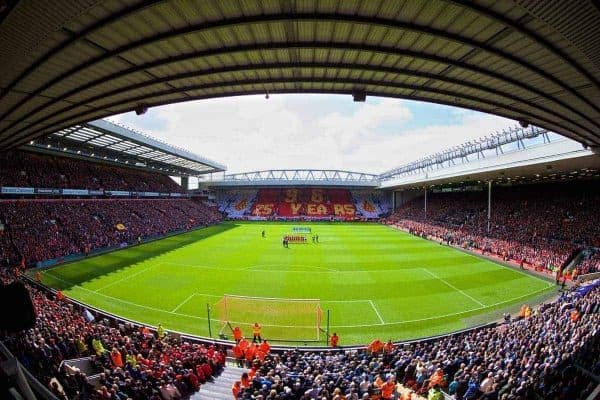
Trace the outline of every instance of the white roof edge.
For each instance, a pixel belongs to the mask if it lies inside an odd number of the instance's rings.
[[[154,147],[166,152],[188,160],[206,165],[215,169],[215,172],[225,171],[228,167],[215,161],[198,155],[183,149],[158,140],[146,135],[109,121],[107,120],[101,119],[87,122],[87,124],[99,129],[111,132],[115,134],[142,145]]]

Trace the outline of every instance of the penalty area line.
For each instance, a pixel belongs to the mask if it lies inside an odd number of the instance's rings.
[[[170,312],[174,313],[182,306],[186,303],[197,294],[195,293],[193,293],[190,295],[178,305]]]
[[[385,325],[385,323],[380,314],[378,310],[374,304],[372,300],[369,300],[369,302],[371,305],[376,314],[380,321],[381,325]]]
[[[47,270],[42,272],[43,274],[70,285],[74,288],[81,290],[95,296],[98,296],[109,299],[118,303],[125,304],[144,309],[179,316],[202,320],[206,320],[206,317],[175,312],[170,311],[136,303],[93,291],[72,282],[66,281]],[[395,325],[399,325],[439,319],[488,309],[516,301],[523,298],[532,296],[541,292],[548,291],[553,285],[516,297],[501,301],[484,307],[480,307],[447,314],[416,319],[390,322],[385,323],[386,326]],[[375,324],[339,325],[333,325],[334,328],[361,328],[381,326],[381,323]],[[315,328],[313,326],[281,325],[277,324],[261,324],[265,327],[300,328]],[[195,292],[194,295],[217,298],[221,298],[222,296]],[[104,309],[80,298],[75,297],[73,298],[85,304],[89,304],[97,308]],[[229,321],[232,323],[247,323],[245,322]],[[371,300],[353,300],[365,302]],[[219,319],[211,318],[213,322]]]
[[[457,291],[463,295],[467,297],[478,304],[483,307],[487,306],[481,302],[467,293],[446,281],[446,280],[439,277],[425,268],[420,268],[426,272],[431,276],[439,280],[451,288]]]

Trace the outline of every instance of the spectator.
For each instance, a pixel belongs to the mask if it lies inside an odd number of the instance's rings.
[[[21,200],[0,202],[0,217],[11,231],[11,235],[0,235],[0,247],[6,253],[0,261],[8,266],[15,266],[21,258],[28,265],[50,259],[60,259],[68,255],[76,253],[85,254],[91,250],[117,246],[123,243],[135,244],[138,237],[148,238],[219,222],[222,218],[217,211],[201,203],[182,198],[183,199],[140,199],[64,200]]]

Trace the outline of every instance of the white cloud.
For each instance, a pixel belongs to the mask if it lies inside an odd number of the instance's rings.
[[[506,127],[514,125],[514,121],[496,116],[470,112],[465,114],[460,122],[446,125],[432,125],[421,128],[399,131],[397,135],[388,135],[384,137],[374,138],[356,149],[352,156],[356,163],[358,170],[368,170],[379,173],[417,159],[489,134]]]
[[[250,96],[199,101],[155,108],[143,116],[135,116],[132,112],[111,118],[139,129],[155,137],[227,165],[230,173],[263,169],[304,168],[344,169],[378,173],[407,162],[514,124],[511,120],[473,112],[459,112],[453,123],[426,126],[421,128],[410,128],[414,123],[409,102],[389,99],[374,99],[365,103],[354,103],[345,97],[338,96],[334,99],[325,96],[309,97],[304,105],[297,97],[291,101],[289,96],[278,95],[266,100],[261,96]],[[162,129],[147,129],[148,126],[156,126]]]

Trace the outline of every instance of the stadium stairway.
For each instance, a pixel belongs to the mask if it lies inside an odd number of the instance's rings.
[[[233,366],[228,364],[220,375],[215,378],[213,382],[208,382],[202,385],[199,391],[190,397],[190,400],[206,400],[210,399],[221,400],[233,400],[232,390],[232,386],[235,381],[240,379],[243,372],[247,372],[250,370]]]

